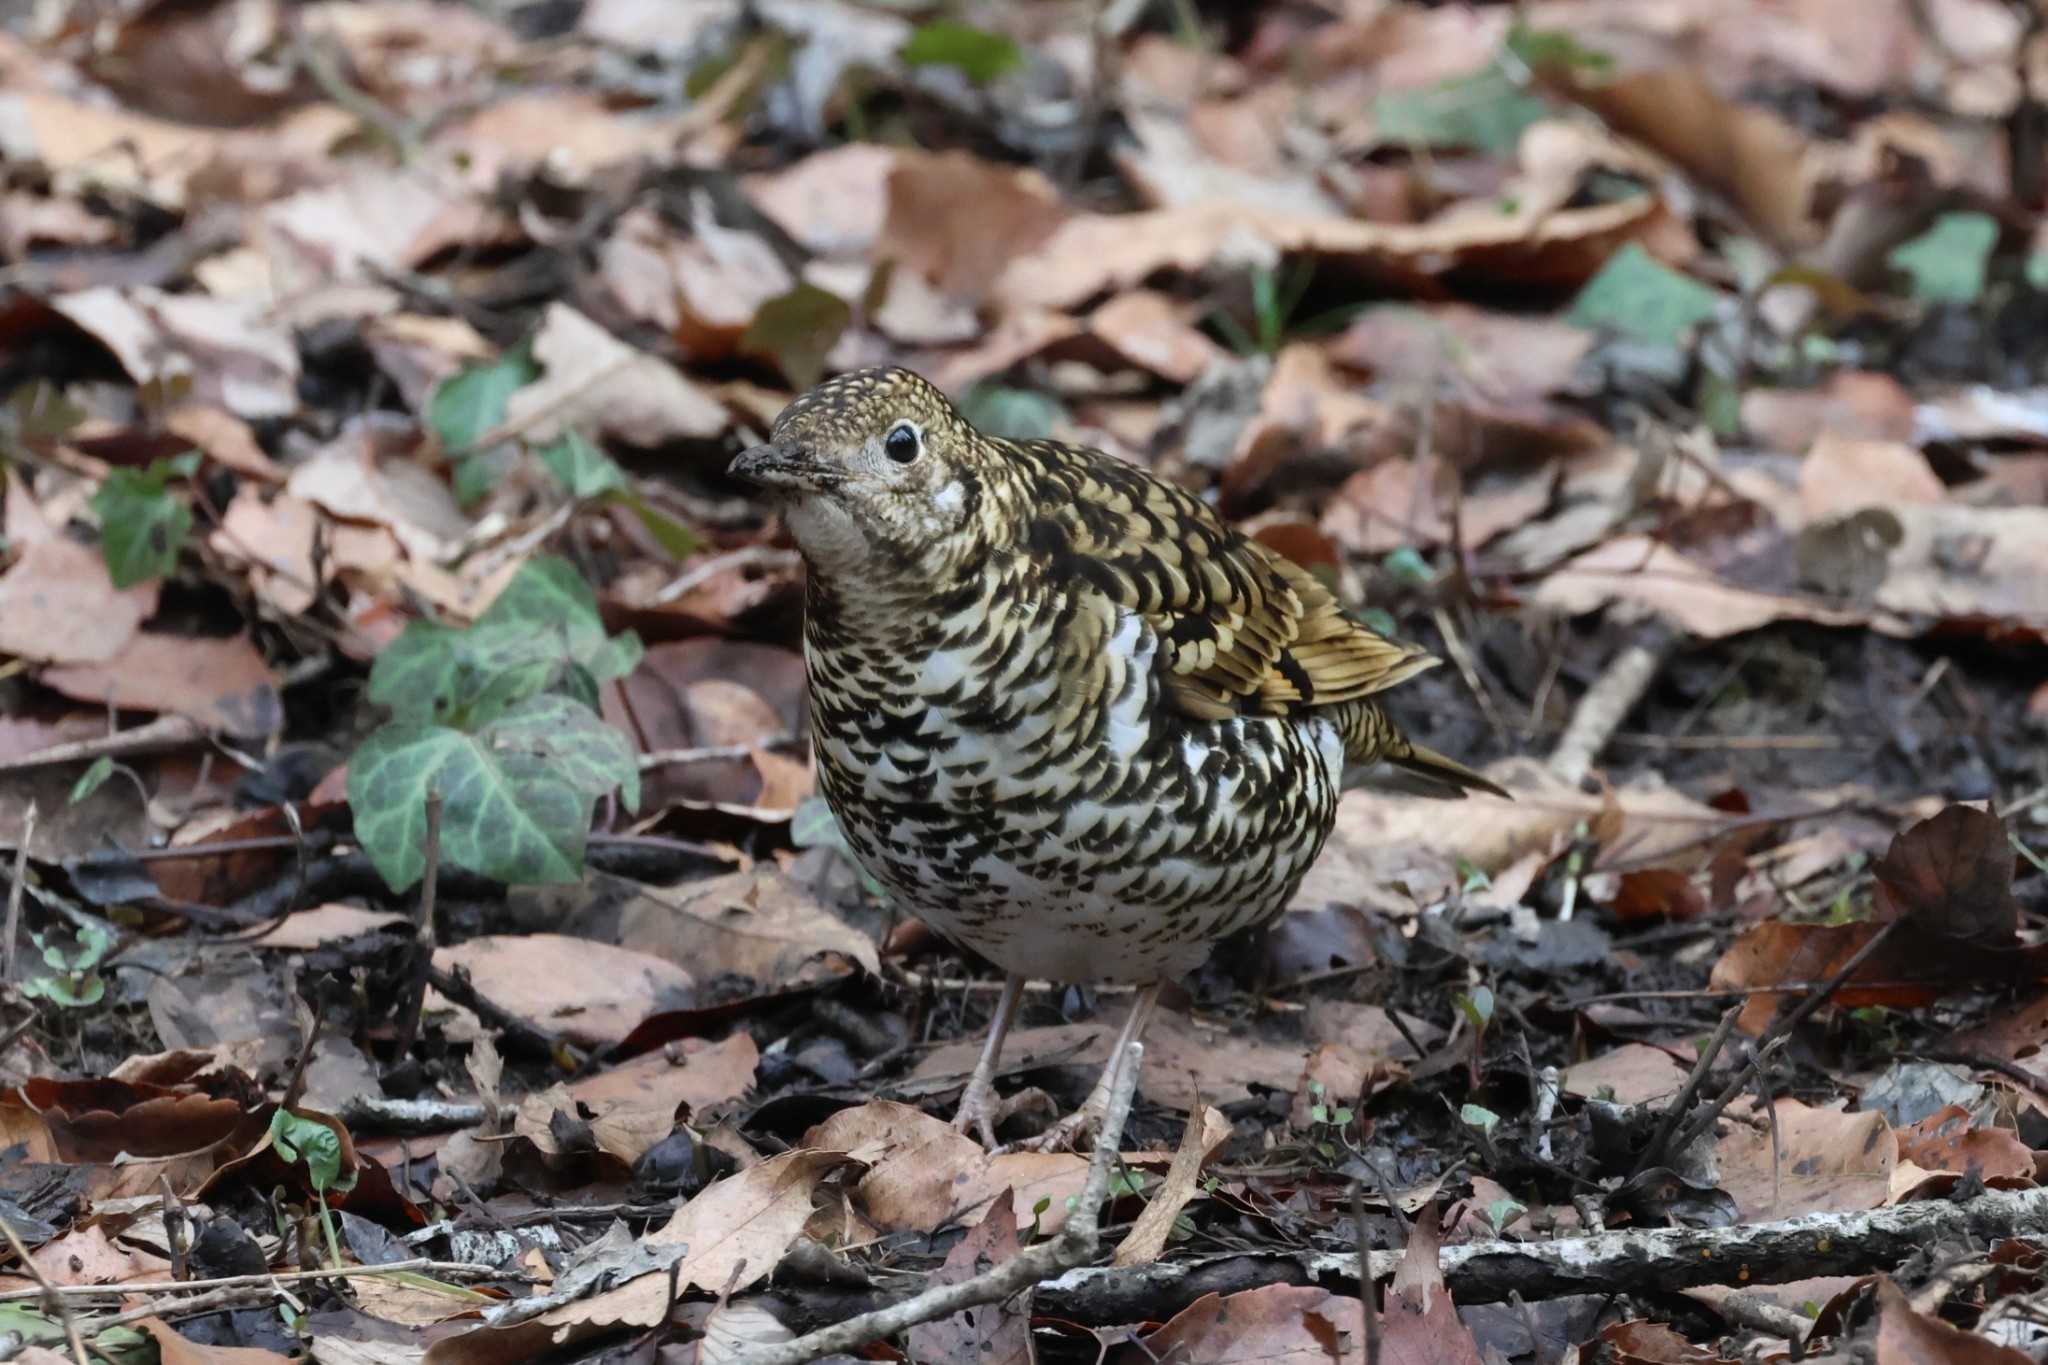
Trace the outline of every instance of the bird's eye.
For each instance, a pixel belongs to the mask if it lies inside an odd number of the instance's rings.
[[[899,463],[907,464],[915,460],[923,449],[922,438],[916,427],[906,422],[900,422],[889,430],[884,439],[883,449],[888,458]]]

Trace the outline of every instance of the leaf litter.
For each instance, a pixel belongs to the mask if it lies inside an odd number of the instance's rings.
[[[953,6],[943,14],[850,5],[288,6],[44,7],[0,25],[0,387],[6,542],[0,566],[0,825],[16,881],[0,1006],[0,1216],[15,1233],[10,1331],[61,1359],[68,1329],[28,1272],[108,1294],[65,1301],[103,1355],[160,1360],[735,1358],[922,1286],[981,1275],[1056,1233],[1088,1179],[1084,1155],[988,1151],[943,1123],[994,997],[986,974],[884,901],[850,861],[815,792],[798,639],[802,576],[778,529],[721,472],[800,387],[842,368],[894,360],[932,375],[992,430],[1096,443],[1190,485],[1385,626],[1447,659],[1393,703],[1418,739],[1478,761],[1519,799],[1443,808],[1378,784],[1346,793],[1328,849],[1279,926],[1219,950],[1156,1024],[1106,1206],[1114,1268],[924,1322],[895,1339],[912,1356],[1363,1359],[1370,1302],[1380,1360],[1721,1360],[1828,1350],[1970,1365],[2037,1354],[2042,1220],[1895,1253],[1869,1220],[2029,1195],[2048,1139],[2041,915],[2048,910],[2048,425],[2040,418],[2041,186],[2024,6],[1813,5]],[[1804,1212],[1862,1258],[1802,1311],[1745,1297],[1811,1272],[1810,1254],[1757,1252],[1687,1311],[1652,1280],[1522,1296],[1519,1316],[1463,1248],[1555,1267],[1593,1230],[1698,1237],[1690,1258]],[[1122,1017],[1116,991],[1033,988],[1002,1079],[1022,1100],[1007,1136],[1075,1103]],[[200,1281],[291,1266],[319,1273],[200,1298]]]

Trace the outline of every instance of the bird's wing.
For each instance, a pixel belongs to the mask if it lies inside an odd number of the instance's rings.
[[[1167,691],[1183,712],[1200,718],[1223,718],[1247,712],[1273,714],[1360,697],[1385,689],[1440,662],[1426,651],[1386,639],[1344,613],[1334,596],[1311,574],[1280,554],[1226,526],[1199,498],[1106,454],[1032,441],[1014,446],[1038,490],[1023,548],[1056,575],[1087,580],[1119,605],[1142,615],[1158,635]]]

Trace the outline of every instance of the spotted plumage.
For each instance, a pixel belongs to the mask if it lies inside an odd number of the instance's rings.
[[[1112,456],[1047,441],[1013,442],[980,435],[936,388],[909,371],[882,368],[830,380],[789,405],[766,443],[740,456],[733,471],[775,492],[808,566],[805,646],[820,785],[860,863],[904,905],[1020,980],[1159,982],[1195,967],[1218,938],[1268,920],[1283,908],[1329,835],[1345,765],[1386,759],[1461,788],[1499,789],[1478,774],[1405,739],[1372,697],[1438,662],[1358,624],[1312,574],[1227,526],[1194,496]]]

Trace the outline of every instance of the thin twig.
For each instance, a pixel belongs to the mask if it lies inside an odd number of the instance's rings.
[[[1746,1006],[1737,1004],[1725,1011],[1717,1027],[1700,1053],[1682,1088],[1669,1105],[1652,1141],[1644,1150],[1628,1177],[1632,1181],[1653,1165],[1669,1166],[1672,1158],[1666,1149],[1680,1122],[1686,1117],[1709,1071],[1723,1049],[1738,1019]]]
[[[175,1296],[206,1290],[333,1279],[372,1278],[401,1273],[416,1273],[437,1278],[520,1279],[493,1265],[467,1262],[446,1262],[421,1258],[375,1265],[259,1273],[183,1281],[134,1282],[51,1286],[49,1292],[61,1299],[84,1298],[118,1298],[137,1295]],[[32,1300],[43,1296],[42,1289],[0,1291],[0,1303]],[[0,1229],[6,1229],[5,1221],[0,1219]]]
[[[425,863],[416,915],[414,955],[412,961],[412,976],[404,1004],[394,1057],[402,1060],[410,1053],[420,1025],[435,943],[435,911],[440,853],[442,798],[440,792],[430,792],[426,799]]]
[[[0,1232],[19,1259],[25,1272],[37,1282],[38,1289],[24,1296],[40,1298],[61,1321],[76,1365],[89,1365],[82,1337],[75,1318],[64,1298],[39,1265],[35,1263],[18,1234],[4,1218],[0,1218]]]
[[[1833,996],[1839,988],[1891,935],[1903,920],[1893,920],[1883,926],[1831,977],[1790,1012],[1775,1021],[1759,1041],[1756,1053],[1759,1062],[1767,1050],[1786,1037]],[[1743,1091],[1748,1078],[1745,1070],[1738,1069],[1737,1073],[1697,1119],[1687,1125],[1673,1145],[1674,1150],[1683,1151],[1714,1123],[1717,1117]]]
[[[37,804],[32,799],[27,808],[15,857],[6,918],[4,950],[4,961],[0,961],[0,981],[11,982],[15,980],[21,910],[26,884],[26,863],[38,816]]]
[[[989,1270],[962,1281],[934,1287],[901,1302],[794,1339],[738,1355],[740,1365],[797,1365],[833,1354],[853,1352],[870,1343],[973,1307],[999,1302],[1029,1286],[1092,1261],[1099,1250],[1099,1217],[1118,1152],[1119,1140],[1133,1101],[1143,1055],[1143,1044],[1133,1041],[1120,1058],[1083,1190],[1057,1236],[1030,1247]]]
[[[1364,1330],[1364,1365],[1378,1365],[1380,1352],[1380,1315],[1378,1290],[1370,1268],[1368,1228],[1363,1179],[1354,1180],[1352,1187],[1352,1208],[1358,1252],[1358,1273]],[[1391,1204],[1395,1195],[1390,1191],[1385,1194]]]

